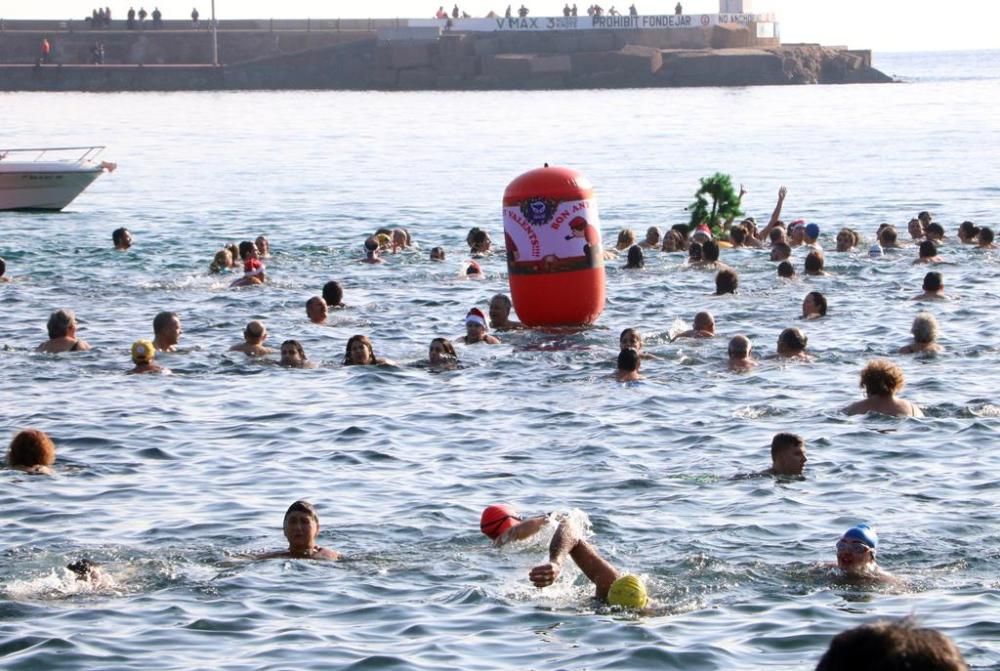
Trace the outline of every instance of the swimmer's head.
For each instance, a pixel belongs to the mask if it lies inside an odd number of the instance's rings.
[[[5,274],[6,268],[6,264],[4,260],[5,259],[0,258],[0,277],[1,277]]]
[[[619,250],[624,250],[629,248],[635,244],[635,232],[630,228],[626,228],[619,231],[617,238],[616,247]]]
[[[922,211],[918,214],[917,218],[926,226],[931,223],[933,217],[928,211]]]
[[[937,247],[933,241],[929,240],[923,240],[919,246],[919,258],[932,258],[936,256],[938,252]]]
[[[814,223],[810,223],[805,226],[805,235],[808,240],[813,241],[817,240],[819,236],[820,232],[820,227]]]
[[[617,367],[619,371],[633,372],[638,370],[640,366],[640,357],[638,351],[630,348],[620,350],[617,360]]]
[[[859,386],[865,388],[867,396],[884,397],[891,397],[903,388],[905,381],[904,374],[901,368],[891,361],[884,359],[876,359],[869,362],[861,372]]]
[[[626,328],[621,333],[619,339],[620,349],[626,349],[631,348],[641,352],[643,346],[643,339],[641,334],[636,328]]]
[[[746,336],[740,335],[736,335],[730,341],[728,347],[728,354],[730,359],[743,359],[748,357],[752,350],[752,343]]]
[[[715,279],[716,287],[716,295],[735,294],[738,288],[739,282],[737,273],[733,270],[728,268],[724,268],[718,272]]]
[[[780,263],[777,267],[777,273],[779,277],[786,278],[791,278],[795,276],[795,272],[794,267],[789,261],[785,260]]]
[[[266,339],[267,333],[266,327],[264,323],[257,320],[253,320],[246,325],[244,332],[245,339],[249,341],[260,342]]]
[[[89,580],[93,578],[99,566],[98,564],[86,558],[82,558],[67,565],[66,568],[75,574],[77,580]]]
[[[693,322],[693,326],[694,330],[703,331],[714,332],[715,326],[714,316],[709,312],[703,311],[696,313]]]
[[[318,515],[313,504],[304,500],[298,500],[289,506],[284,516],[284,520],[286,520],[294,513],[302,513],[307,515],[319,524]]]
[[[43,431],[29,428],[18,432],[11,441],[8,451],[7,458],[9,465],[13,467],[31,468],[37,466],[51,466],[55,460],[55,446],[49,436]]]
[[[434,261],[444,261],[446,257],[444,249],[441,247],[435,247],[430,250],[430,259]]]
[[[857,540],[871,549],[876,551],[878,544],[878,534],[869,524],[863,523],[850,528],[842,535],[841,540]]]
[[[943,287],[943,275],[939,272],[929,272],[925,275],[922,286],[924,291],[929,291],[933,292],[940,291]]]
[[[882,247],[877,241],[869,248],[869,256],[872,258],[878,258],[883,256],[884,252]]]
[[[808,342],[807,336],[798,328],[786,328],[780,333],[777,346],[778,353],[787,356],[804,352]]]
[[[801,475],[807,460],[804,440],[796,434],[782,432],[775,435],[772,440],[771,446],[772,470],[775,475]]]
[[[645,586],[640,578],[631,574],[620,577],[612,583],[607,596],[607,601],[609,605],[632,609],[641,609],[647,604],[648,598]]]
[[[804,267],[806,272],[812,274],[819,274],[823,272],[825,263],[824,258],[822,253],[814,250],[808,253],[804,262]]]
[[[342,304],[344,291],[342,285],[337,281],[330,281],[325,283],[322,290],[322,297],[328,307],[338,306]]]
[[[925,344],[929,344],[935,342],[938,336],[938,323],[936,319],[932,314],[925,312],[921,312],[915,318],[911,327],[911,332],[916,343]]]
[[[627,262],[625,267],[631,269],[639,269],[644,267],[644,258],[642,250],[638,245],[634,245],[629,248],[627,255]]]
[[[482,269],[478,262],[472,259],[469,263],[466,269],[466,275],[469,276],[478,275],[482,275],[483,273]]]
[[[377,251],[379,248],[379,242],[374,236],[370,236],[364,240],[364,247],[367,253],[370,255]]]
[[[491,539],[496,539],[508,530],[518,524],[522,519],[514,508],[508,504],[493,504],[484,509],[481,515],[480,526],[481,532]]]
[[[131,348],[131,357],[133,362],[138,365],[147,364],[153,361],[155,354],[155,345],[149,340],[141,339],[134,342]]]
[[[467,328],[480,329],[485,332],[488,328],[488,325],[484,313],[479,308],[475,308],[470,309],[465,318],[465,324]]]

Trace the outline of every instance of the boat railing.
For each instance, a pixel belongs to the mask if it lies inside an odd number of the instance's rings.
[[[45,160],[51,160],[77,164],[81,164],[96,159],[104,150],[106,146],[78,146],[74,147],[15,148],[7,149],[0,149],[0,161],[9,157],[13,160],[20,160],[30,162],[39,162]],[[73,151],[75,158],[61,157],[51,157],[50,154],[66,154]]]

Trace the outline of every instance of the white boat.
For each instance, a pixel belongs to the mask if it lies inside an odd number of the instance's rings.
[[[116,168],[116,164],[103,161],[98,162],[97,158],[104,150],[103,146],[67,147],[21,149],[0,149],[0,210],[62,210],[104,172],[111,172]]]

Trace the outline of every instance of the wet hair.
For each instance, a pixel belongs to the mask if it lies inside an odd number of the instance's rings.
[[[772,245],[772,251],[776,251],[780,250],[786,260],[791,254],[791,247],[787,243],[778,241]]]
[[[473,246],[473,238],[482,230],[478,227],[474,227],[469,230],[466,237],[466,241],[470,248]]]
[[[631,269],[640,269],[644,267],[644,259],[642,249],[637,245],[632,245],[628,251],[626,268]]]
[[[75,322],[75,313],[71,310],[61,309],[51,313],[47,323],[47,331],[50,339],[66,337],[70,328]]]
[[[253,251],[254,253],[257,249],[255,242],[251,241],[241,241],[239,244],[239,252],[241,260],[246,260]]]
[[[983,227],[979,229],[978,236],[978,242],[985,245],[992,244],[994,240],[994,232],[988,227]]]
[[[774,227],[769,233],[769,239],[772,244],[783,241],[785,234],[784,229],[778,227]]]
[[[436,337],[431,342],[431,346],[435,343],[440,343],[442,346],[446,354],[457,359],[457,353],[453,344],[449,339],[441,337]]]
[[[817,291],[812,291],[807,294],[807,297],[812,297],[814,303],[821,316],[826,316],[828,306],[826,297],[821,293]]]
[[[894,227],[887,225],[879,231],[878,236],[879,242],[884,246],[889,246],[895,244],[898,238],[898,235]]]
[[[646,241],[654,245],[659,244],[661,239],[661,235],[658,227],[654,226],[650,226],[647,230],[646,235]]]
[[[116,247],[124,244],[126,234],[131,233],[128,229],[124,227],[116,228],[112,233],[112,239],[113,243]]]
[[[932,240],[923,240],[919,246],[919,258],[931,258],[937,255],[937,247]]]
[[[959,236],[966,240],[970,240],[974,238],[978,235],[980,229],[971,221],[963,221],[959,226],[958,230],[959,232]]]
[[[638,370],[639,366],[640,357],[636,349],[632,348],[627,348],[620,351],[617,358],[617,366],[618,370],[627,371],[634,371]]]
[[[267,334],[266,327],[263,322],[256,320],[249,322],[246,326],[244,332],[245,337],[254,338],[260,338]]]
[[[741,358],[748,356],[752,348],[752,344],[746,336],[740,335],[735,335],[729,342],[727,350],[728,355],[732,358],[735,355]]]
[[[308,313],[311,306],[319,304],[320,305],[327,305],[327,303],[323,297],[317,296],[311,296],[307,301],[305,305],[307,313]]]
[[[1,278],[4,274],[6,270],[6,264],[3,258],[0,258],[0,276]]]
[[[378,238],[376,237],[383,235],[391,235],[392,229],[385,227],[380,227],[373,233],[372,237]]]
[[[730,239],[736,247],[744,244],[748,232],[741,226],[734,225],[730,228],[729,235]]]
[[[364,247],[366,251],[370,254],[374,253],[379,247],[379,242],[374,236],[370,236],[364,240]]]
[[[498,293],[491,298],[490,303],[492,305],[494,301],[499,301],[504,303],[508,310],[512,308],[512,302],[509,296],[502,293]]]
[[[322,297],[328,306],[337,306],[342,304],[343,296],[343,287],[338,281],[329,281],[322,287]]]
[[[840,241],[843,240],[847,243],[844,250],[845,251],[854,247],[857,246],[858,238],[856,232],[849,228],[842,228],[836,236],[838,251],[840,247]]]
[[[808,253],[804,262],[804,268],[807,273],[819,273],[823,271],[824,267],[824,258],[822,253],[814,250]]]
[[[21,467],[48,466],[55,462],[55,446],[47,434],[42,431],[28,428],[18,432],[11,441],[8,450],[7,459],[10,466]]]
[[[307,360],[307,357],[305,353],[304,348],[300,342],[294,339],[290,339],[282,342],[280,349],[283,350],[287,347],[293,347],[302,360]]]
[[[801,437],[792,433],[782,432],[774,435],[771,444],[771,453],[772,459],[776,458],[778,454],[786,450],[793,449],[797,447],[803,447],[805,443]]]
[[[65,566],[70,571],[75,574],[78,580],[85,580],[90,579],[94,571],[99,568],[99,564],[86,558],[82,558]]]
[[[719,244],[713,239],[711,239],[702,244],[703,252],[703,259],[710,262],[716,262],[719,258]]]
[[[686,243],[686,239],[682,233],[671,227],[663,236],[661,250],[666,252],[675,251],[683,251]]]
[[[787,260],[783,260],[777,267],[777,273],[779,277],[788,278],[794,277],[795,273],[793,265]]]
[[[259,254],[263,254],[265,251],[264,247],[269,247],[269,240],[265,235],[261,234],[255,239],[254,243],[257,250]]]
[[[628,335],[636,335],[641,345],[643,341],[641,333],[635,328],[630,327],[623,329],[619,336],[619,344],[621,345],[622,340]],[[624,347],[621,349],[629,349]]]
[[[804,351],[808,342],[808,338],[800,329],[792,327],[784,329],[779,335],[778,342],[778,346],[797,353]]]
[[[230,250],[228,248],[224,248],[216,252],[210,265],[210,273],[218,273],[232,265],[232,258]]]
[[[284,514],[283,521],[287,520],[292,513],[303,513],[309,516],[319,525],[318,515],[313,504],[304,500],[298,500],[291,504]]]
[[[159,333],[168,326],[169,323],[174,319],[179,319],[178,314],[174,312],[162,311],[155,316],[153,322],[153,327],[154,335]]]
[[[944,230],[942,226],[936,222],[929,223],[925,227],[925,234],[929,236],[933,234],[934,237],[941,239],[944,237]]]
[[[885,359],[876,359],[869,362],[861,372],[860,377],[860,386],[865,388],[868,396],[891,396],[901,389],[905,383],[904,375],[902,369],[894,363]]]
[[[939,291],[943,286],[943,275],[939,272],[933,271],[927,273],[924,278],[922,286],[924,291]]]
[[[710,328],[714,327],[714,319],[711,313],[706,311],[697,312],[692,323],[695,330],[707,330]]]
[[[620,230],[617,237],[616,247],[620,250],[629,248],[635,244],[635,236],[634,231],[630,228],[625,228]]]
[[[931,219],[931,214],[927,211],[922,211],[918,213],[917,218],[923,222],[929,222]]]
[[[433,247],[430,251],[430,259],[435,260],[445,260],[445,252],[443,248],[439,246]]]
[[[738,275],[734,270],[726,268],[718,272],[715,279],[716,289],[716,295],[722,295],[730,293],[736,293],[739,283]]]
[[[911,327],[911,332],[914,338],[915,342],[923,344],[933,343],[937,339],[938,333],[938,324],[936,318],[931,314],[927,312],[921,312],[915,317]]]
[[[688,256],[690,260],[700,261],[703,257],[703,244],[696,242],[691,242],[688,249]]]
[[[368,365],[373,365],[377,363],[377,360],[373,350],[372,342],[366,335],[353,335],[347,342],[345,350],[345,357],[343,363],[345,365],[363,365],[354,363],[351,358],[351,345],[355,342],[361,342],[366,346],[371,360]]]
[[[488,233],[484,230],[476,228],[470,234],[471,238],[470,247],[472,251],[481,251],[484,247],[490,240]]]
[[[829,646],[816,667],[816,671],[966,671],[968,667],[959,650],[952,640],[936,630],[918,627],[912,618],[893,621],[881,621],[862,625],[842,632],[832,639]]]

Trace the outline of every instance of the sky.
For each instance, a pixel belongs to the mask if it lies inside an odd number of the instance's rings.
[[[945,2],[926,0],[842,0],[823,2],[816,0],[746,0],[753,12],[773,12],[777,14],[783,42],[815,42],[884,51],[920,51],[1000,48],[1000,0],[952,0]],[[217,18],[426,18],[432,16],[443,0],[221,0],[215,0]],[[0,0],[0,19],[56,19],[79,18],[89,14],[95,5],[85,0]],[[195,5],[205,19],[210,13],[211,0],[153,0],[144,4],[149,12],[157,4],[166,19],[187,18]],[[673,13],[674,0],[596,0],[607,10],[613,5],[625,14],[632,1],[641,14]],[[483,16],[491,9],[501,14],[510,0],[460,0],[459,7],[475,16]],[[523,0],[533,17],[560,15],[565,0]],[[719,6],[718,0],[682,0],[686,13],[716,13]],[[122,18],[130,5],[112,1],[110,5],[116,18]],[[576,0],[581,14],[593,0]],[[134,7],[138,10],[145,0],[137,0]],[[450,0],[445,9],[450,10],[456,0]],[[515,11],[522,0],[514,0]]]

